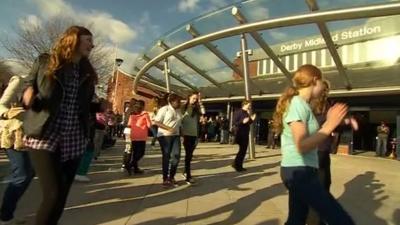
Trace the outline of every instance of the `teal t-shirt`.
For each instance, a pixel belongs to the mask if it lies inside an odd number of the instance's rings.
[[[282,157],[281,166],[284,167],[307,166],[318,168],[318,158],[317,147],[313,150],[306,153],[300,153],[297,148],[294,142],[293,135],[290,128],[289,123],[297,121],[301,121],[306,124],[309,135],[313,134],[318,131],[319,127],[318,123],[308,103],[304,99],[299,96],[294,96],[289,104],[286,112],[283,117],[283,130],[281,136],[281,141]]]

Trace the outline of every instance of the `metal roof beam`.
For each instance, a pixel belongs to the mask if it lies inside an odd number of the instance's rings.
[[[208,42],[203,44],[203,45],[217,56],[221,61],[222,61],[236,73],[243,77],[242,71],[235,65],[219,50],[215,46]],[[193,25],[189,24],[186,27],[186,31],[190,33],[194,39],[199,36],[200,36],[199,32],[197,31]]]
[[[264,40],[258,32],[254,31],[249,33],[258,44],[271,59],[275,64],[287,78],[290,82],[292,77],[290,72],[288,71],[286,67],[270,47]],[[240,24],[245,24],[248,22],[247,20],[237,7],[233,7],[232,10],[232,14]]]
[[[145,73],[145,78],[149,79],[150,80],[142,79],[140,81],[144,80],[147,84],[151,85],[159,90],[163,91],[168,93],[167,88],[163,86],[165,84],[152,77],[147,73]],[[184,93],[177,91],[175,91],[175,93],[181,96],[184,96]],[[134,68],[135,71],[140,71],[140,70],[136,65]],[[136,75],[129,75],[132,77],[136,79]]]
[[[147,73],[145,73],[145,78],[149,80],[149,82],[151,82],[155,84],[160,85],[162,86],[163,84],[162,82],[152,77]],[[134,68],[135,71],[139,72],[140,70],[136,65]],[[136,75],[135,76],[136,78]]]
[[[235,65],[219,50],[215,46],[208,42],[203,44],[209,50],[229,67],[237,74],[241,77],[243,78],[244,77],[242,71]],[[199,36],[200,36],[199,32],[197,31],[193,25],[189,24],[186,27],[186,31],[190,33],[194,39]],[[260,93],[262,93],[262,89],[261,89],[250,80],[251,85],[257,88]]]
[[[195,91],[199,91],[198,88],[197,88],[191,84],[181,78],[176,74],[174,73],[170,70],[169,75],[178,81],[191,89]],[[159,64],[155,64],[155,67],[162,71],[164,71],[164,66],[163,66]],[[147,62],[151,61],[151,57],[150,59],[147,55],[143,55],[142,58]]]
[[[201,76],[217,87],[223,89],[222,85],[212,78],[202,70],[188,60],[184,57],[178,53],[175,53],[174,56],[175,57],[187,66],[193,70]],[[171,49],[162,41],[159,41],[158,43],[158,47],[159,46],[165,50]]]
[[[293,26],[297,25],[310,24],[323,21],[326,22],[331,21],[355,19],[373,17],[396,15],[400,14],[400,3],[396,2],[392,3],[387,3],[369,6],[357,7],[346,9],[340,9],[321,12],[316,12],[273,19],[265,20],[233,27],[207,34],[198,37],[180,44],[159,54],[141,68],[141,69],[138,73],[132,88],[136,89],[139,81],[146,71],[169,56],[174,55],[180,52],[198,45],[208,42],[245,33],[286,26]]]
[[[152,87],[157,90],[161,91],[166,92],[167,89],[161,85],[157,84],[160,83],[155,80],[153,80],[157,82],[155,82],[149,81],[145,79],[141,79],[139,82],[143,84],[148,85]],[[127,73],[123,71],[121,71],[123,74],[133,79],[137,78],[136,77],[136,75]],[[135,67],[135,70],[139,71],[137,69],[139,68]]]
[[[339,76],[341,76],[344,81],[344,86],[345,84],[346,89],[351,90],[352,86],[348,76],[345,68],[339,55],[337,51],[336,46],[332,39],[331,35],[325,22],[320,21],[316,23],[325,42],[328,49],[337,68]],[[316,0],[305,0],[308,6],[311,11],[318,11],[319,7]]]

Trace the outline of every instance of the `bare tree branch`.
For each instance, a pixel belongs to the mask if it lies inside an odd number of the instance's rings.
[[[42,26],[32,25],[22,28],[23,27],[14,28],[14,34],[16,37],[12,39],[8,36],[0,38],[0,44],[10,53],[11,57],[21,61],[24,67],[30,68],[32,64],[38,55],[49,52],[55,42],[66,29],[70,26],[76,24],[72,18],[66,18],[62,16],[55,16],[41,25]],[[112,73],[113,65],[111,48],[107,47],[107,43],[105,38],[100,37],[95,34],[94,37],[95,47],[91,54],[90,59],[99,76],[99,85],[106,86],[108,79]],[[90,29],[91,25],[85,26]]]

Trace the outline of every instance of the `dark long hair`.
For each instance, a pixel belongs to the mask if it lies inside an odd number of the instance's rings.
[[[193,108],[192,112],[191,117],[198,116],[200,115],[200,105],[198,100],[197,100],[194,105]],[[198,92],[194,92],[190,94],[187,97],[186,102],[183,109],[183,113],[186,112],[190,104],[190,98],[194,95],[198,95]]]

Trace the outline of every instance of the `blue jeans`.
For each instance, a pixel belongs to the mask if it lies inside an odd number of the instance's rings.
[[[160,145],[162,153],[162,161],[163,179],[164,181],[168,179],[174,179],[174,177],[176,173],[180,158],[181,146],[180,140],[180,136],[162,136],[158,138],[159,140]]]
[[[342,207],[326,189],[322,185],[318,177],[318,169],[310,167],[303,166],[301,167],[281,167],[281,177],[284,184],[289,192],[289,213],[287,221],[284,225],[302,225],[306,224],[309,207],[312,207],[318,214],[321,220],[330,225],[355,225],[352,219]]]
[[[3,200],[0,211],[0,219],[3,221],[8,221],[13,219],[15,210],[18,202],[28,187],[31,181],[34,176],[34,171],[29,158],[28,152],[22,151],[17,151],[9,148],[6,152],[9,159],[10,163],[11,170],[10,181],[4,193]]]
[[[387,151],[387,138],[378,138],[377,140],[376,155],[379,156],[385,156]]]

